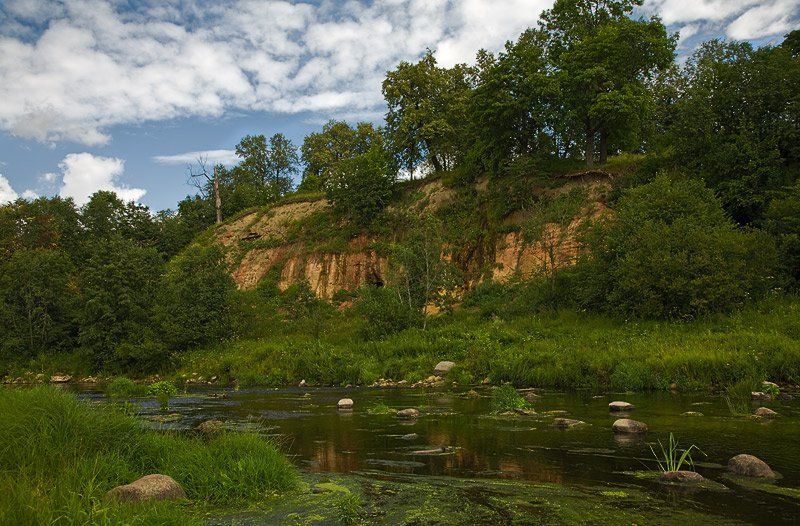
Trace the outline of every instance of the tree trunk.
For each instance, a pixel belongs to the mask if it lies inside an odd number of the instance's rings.
[[[213,186],[215,202],[216,216],[216,223],[218,224],[222,223],[221,197],[220,196],[219,182],[218,171],[215,165],[213,175]]]
[[[607,160],[607,133],[605,129],[601,129],[600,132],[599,157],[599,161],[601,164],[605,164]]]
[[[594,163],[594,147],[595,131],[587,129],[586,134],[585,154],[586,166],[589,167],[593,167]]]

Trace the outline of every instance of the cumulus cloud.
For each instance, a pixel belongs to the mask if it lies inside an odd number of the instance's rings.
[[[14,191],[9,182],[1,173],[0,175],[0,205],[5,204],[18,198],[18,194]]]
[[[100,146],[111,140],[109,131],[114,126],[192,116],[214,117],[238,111],[312,112],[314,120],[342,114],[380,114],[383,104],[380,89],[382,77],[400,61],[416,59],[427,48],[433,49],[444,66],[471,60],[478,48],[497,49],[528,27],[535,25],[542,10],[552,6],[552,0],[359,0],[337,1],[230,0],[202,2],[179,0],[141,0],[133,3],[108,0],[7,0],[0,4],[0,129],[17,136],[46,142],[67,141]],[[659,14],[676,29],[683,28],[683,34],[725,31],[734,38],[758,38],[778,34],[797,24],[798,0],[646,0],[644,13]]]
[[[71,197],[79,206],[87,203],[91,195],[97,191],[102,190],[112,191],[125,201],[137,201],[147,193],[144,189],[134,188],[121,184],[118,180],[124,171],[124,163],[123,159],[96,156],[89,153],[75,153],[67,155],[59,165],[62,181],[59,195],[66,198]]]
[[[159,164],[167,165],[184,164],[190,164],[195,162],[201,157],[211,164],[222,164],[228,166],[237,164],[239,160],[234,150],[218,150],[194,151],[171,155],[154,156],[153,161]]]

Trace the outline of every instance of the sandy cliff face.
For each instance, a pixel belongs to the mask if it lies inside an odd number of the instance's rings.
[[[386,278],[387,261],[373,249],[373,240],[361,235],[334,251],[312,249],[286,237],[292,225],[327,207],[325,199],[283,205],[246,214],[218,228],[215,238],[227,248],[234,280],[241,289],[253,289],[270,271],[279,272],[278,286],[282,290],[297,282],[306,281],[319,297],[329,299],[339,290],[354,291],[367,284],[382,284]],[[608,183],[607,178],[594,176],[570,181],[564,188],[582,185],[587,186],[590,204],[563,232],[555,225],[546,228],[543,239],[527,242],[519,231],[513,231],[491,240],[482,247],[453,247],[461,254],[453,260],[465,270],[474,271],[482,267],[494,279],[502,281],[516,276],[529,277],[545,268],[553,262],[558,266],[572,264],[580,249],[575,239],[575,232],[582,221],[587,217],[602,215],[607,210],[599,197]],[[437,180],[418,187],[416,208],[434,209],[444,205],[457,197],[455,192]],[[508,218],[512,225],[524,222],[524,216]]]

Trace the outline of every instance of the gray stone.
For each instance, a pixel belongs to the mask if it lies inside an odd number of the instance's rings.
[[[116,487],[109,491],[106,496],[109,498],[125,502],[141,502],[151,500],[170,500],[185,499],[186,497],[184,490],[175,480],[168,476],[159,474],[152,474],[143,477],[129,484]]]
[[[435,366],[434,371],[435,376],[442,376],[449,372],[456,364],[451,361],[441,361]]]
[[[636,408],[632,404],[622,401],[614,401],[609,404],[609,411],[614,412],[621,412],[630,411]]]
[[[701,482],[705,479],[700,474],[692,471],[671,471],[662,473],[659,477],[660,482],[684,484],[689,483],[696,483]]]
[[[778,416],[778,413],[768,408],[764,407],[759,407],[754,411],[754,415],[765,418],[773,418]]]
[[[412,408],[407,409],[399,410],[396,414],[398,418],[403,419],[415,419],[420,416],[420,412],[416,409]]]
[[[618,419],[613,423],[612,428],[615,433],[624,434],[645,434],[649,429],[645,423],[630,419]]]
[[[352,409],[354,404],[353,400],[348,398],[340,399],[336,406],[340,409]]]
[[[770,478],[776,476],[771,469],[764,461],[752,455],[744,454],[740,454],[730,459],[727,467],[728,471],[736,475],[761,478]]]
[[[553,426],[559,429],[570,429],[585,424],[585,422],[579,420],[564,418],[555,418],[553,422]]]
[[[214,419],[210,419],[212,420],[207,420],[201,423],[196,427],[196,431],[200,434],[207,438],[212,438],[224,432],[224,422]]]

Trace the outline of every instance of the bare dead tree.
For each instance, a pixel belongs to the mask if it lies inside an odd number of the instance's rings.
[[[222,216],[220,190],[218,167],[214,165],[210,174],[207,165],[207,157],[203,156],[198,156],[195,165],[190,164],[186,166],[189,178],[189,184],[196,187],[203,197],[208,197],[208,186],[210,185],[212,189],[214,198],[216,214],[216,224],[222,223]]]

